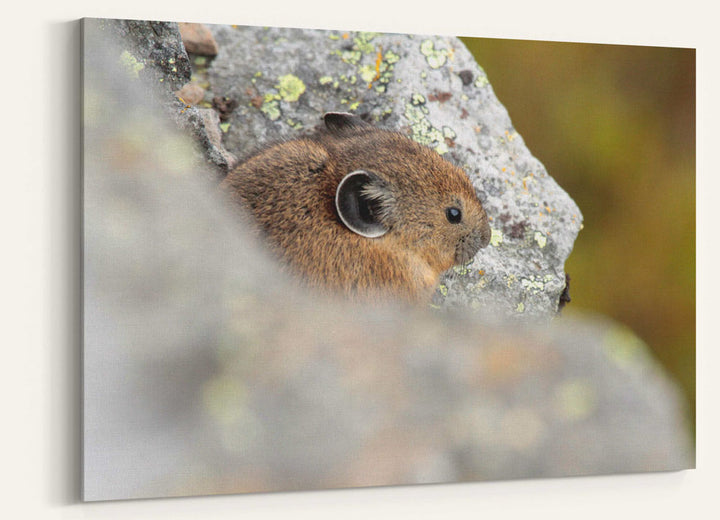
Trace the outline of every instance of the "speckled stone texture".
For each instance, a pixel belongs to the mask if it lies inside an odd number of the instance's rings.
[[[192,135],[197,145],[193,149],[198,158],[202,157],[206,163],[205,174],[216,180],[237,163],[237,158],[223,147],[217,122],[217,114],[211,114],[205,109],[199,109],[178,98],[183,87],[188,87],[192,77],[191,65],[177,23],[170,22],[87,18],[83,20],[84,30],[108,41],[116,40],[120,41],[119,56],[114,57],[128,76],[139,80],[150,86],[142,95],[151,98],[153,105],[163,108],[179,128]],[[86,48],[85,52],[93,52]]]
[[[274,141],[296,137],[316,126],[326,111],[348,111],[363,115],[378,126],[403,132],[413,139],[432,148],[468,173],[490,218],[493,232],[491,246],[480,251],[472,263],[452,269],[444,278],[434,300],[439,305],[485,306],[511,314],[553,315],[565,285],[564,265],[583,222],[580,210],[529,151],[493,91],[484,72],[458,38],[270,28],[210,26],[220,49],[209,71],[213,93],[237,100],[239,107],[232,113],[224,145],[240,158]]]
[[[119,61],[131,75],[144,78],[156,86],[149,94],[159,93],[165,97],[172,99],[171,93],[181,88],[191,78],[191,69],[190,62],[181,37],[177,23],[169,22],[133,20],[100,19],[86,18],[83,26],[108,38],[118,37],[123,43],[122,52]]]

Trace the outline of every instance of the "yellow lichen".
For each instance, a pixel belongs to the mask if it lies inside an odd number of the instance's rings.
[[[139,77],[139,72],[144,69],[145,65],[129,52],[130,51],[124,50],[119,59],[120,62],[126,70],[132,77],[137,78]]]
[[[547,240],[546,236],[544,236],[541,232],[537,231],[536,231],[534,235],[534,239],[540,248],[544,248],[546,246]]]
[[[279,78],[279,82],[276,86],[282,99],[287,102],[294,102],[298,101],[299,97],[305,92],[306,88],[305,84],[296,76],[292,74],[288,74]]]

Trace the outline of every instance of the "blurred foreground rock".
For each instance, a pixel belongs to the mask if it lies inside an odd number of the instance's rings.
[[[222,203],[187,140],[163,122],[162,114],[143,102],[142,83],[125,72],[98,41],[85,46],[84,289],[84,497],[89,500],[578,475],[692,468],[695,458],[677,391],[632,332],[604,319],[568,315],[561,320],[505,324],[481,313],[391,307],[370,309],[315,299],[279,275],[272,261],[244,233],[241,220]],[[536,173],[540,165],[518,148],[519,138],[501,143],[490,134],[480,162],[490,166],[497,157],[523,157]],[[518,238],[476,260],[500,259],[525,243]],[[491,103],[489,87],[483,84],[467,95],[477,104]],[[455,60],[477,80],[479,73],[456,48]],[[496,209],[506,195],[488,195],[489,206]],[[432,49],[446,49],[447,40],[434,40]],[[560,193],[548,177],[543,177],[547,189]],[[389,38],[382,48],[401,50]]]

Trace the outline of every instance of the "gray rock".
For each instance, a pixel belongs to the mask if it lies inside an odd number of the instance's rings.
[[[179,32],[177,23],[167,22],[87,18],[83,20],[85,29],[92,32],[96,31],[105,38],[122,42],[120,60],[128,72],[154,85],[154,87],[149,93],[159,92],[167,98],[172,98],[171,93],[178,90],[191,79],[191,66]],[[93,52],[93,48],[85,46],[84,52]]]
[[[364,115],[379,126],[402,131],[466,169],[490,217],[493,231],[492,245],[478,254],[474,261],[447,273],[434,300],[439,305],[485,306],[512,314],[553,315],[565,285],[564,265],[583,222],[579,208],[548,174],[542,164],[533,157],[514,128],[506,111],[495,96],[484,72],[458,38],[271,28],[210,26],[220,49],[209,71],[213,93],[237,100],[240,106],[229,116],[230,128],[225,137],[225,146],[239,157],[246,157],[258,148],[279,140],[296,137],[317,125],[324,111],[349,111]]]
[[[204,168],[215,179],[220,178],[237,163],[236,157],[224,148],[221,140],[218,118],[184,102],[175,94],[190,82],[192,73],[190,61],[182,40],[177,23],[130,20],[98,19],[87,18],[83,20],[85,35],[84,55],[102,54],[106,59],[119,62],[129,77],[136,79],[146,86],[140,95],[150,97],[154,105],[162,107],[178,127],[193,137],[197,145],[193,150],[198,157],[203,157],[212,168]],[[95,48],[106,41],[114,41],[119,44],[112,49],[117,56],[104,54],[104,49]]]
[[[225,149],[222,140],[222,133],[220,127],[220,118],[217,111],[207,108],[200,108],[196,110],[202,119],[202,126],[205,130],[208,140],[205,146],[209,158],[211,162],[217,165],[221,165],[225,171],[233,168],[238,163],[238,159],[232,154]]]

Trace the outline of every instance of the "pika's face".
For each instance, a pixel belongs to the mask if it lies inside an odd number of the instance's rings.
[[[430,265],[436,264],[442,271],[454,265],[463,264],[471,260],[480,249],[488,245],[491,233],[486,215],[475,193],[464,193],[468,190],[458,190],[438,196],[434,193],[423,195],[424,203],[416,207],[404,208],[409,217],[409,226],[401,226],[398,230],[414,239],[408,246],[417,250]],[[457,175],[465,175],[460,170]]]
[[[355,137],[349,137],[344,143],[342,171],[344,175],[338,184],[335,197],[336,210],[341,221],[349,230],[370,240],[381,241],[391,247],[404,250],[421,258],[437,272],[441,272],[455,265],[466,263],[483,247],[489,243],[491,233],[486,214],[466,174],[429,148],[420,145],[399,134],[385,131],[372,130]]]

